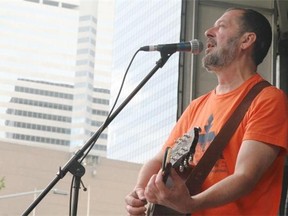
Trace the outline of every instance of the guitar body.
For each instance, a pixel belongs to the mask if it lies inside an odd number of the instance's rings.
[[[162,170],[163,181],[167,186],[167,180],[171,169],[174,169],[183,180],[186,181],[188,176],[191,174],[193,167],[190,163],[192,161],[195,150],[196,145],[198,141],[200,129],[195,127],[192,134],[186,134],[182,137],[177,140],[173,148],[167,148],[164,156]],[[151,204],[150,202],[147,212],[147,216],[188,216],[192,214],[186,214],[180,213],[174,210],[162,205],[156,204]],[[190,191],[190,189],[188,186],[191,196],[194,192]]]

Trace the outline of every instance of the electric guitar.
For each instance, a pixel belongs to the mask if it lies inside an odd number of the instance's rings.
[[[167,148],[163,159],[162,168],[162,172],[163,180],[168,187],[169,184],[169,176],[171,169],[175,169],[179,176],[185,181],[186,181],[190,174],[193,168],[192,162],[199,136],[200,128],[196,127],[189,133],[185,134],[175,142],[174,148]],[[185,215],[167,207],[161,205],[155,204],[150,203],[147,212],[147,216],[178,216]]]

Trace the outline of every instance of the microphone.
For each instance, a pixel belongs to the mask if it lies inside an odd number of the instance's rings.
[[[194,39],[188,42],[183,42],[171,44],[164,44],[145,46],[141,47],[140,50],[145,51],[160,51],[171,53],[173,53],[177,51],[182,52],[190,52],[193,54],[198,54],[203,50],[203,46],[202,42],[197,39]]]

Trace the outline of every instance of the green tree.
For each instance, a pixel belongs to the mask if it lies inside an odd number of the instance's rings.
[[[4,179],[6,178],[2,177],[0,180],[0,190],[5,187],[5,184]]]

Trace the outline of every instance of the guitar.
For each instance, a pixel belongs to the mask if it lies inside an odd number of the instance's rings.
[[[192,163],[193,157],[197,143],[198,143],[200,128],[196,127],[189,133],[185,134],[181,137],[177,139],[173,148],[167,148],[165,152],[162,164],[162,172],[163,180],[168,187],[169,185],[169,176],[171,169],[175,169],[178,174],[182,179],[186,181],[190,174],[193,168],[193,164]],[[147,212],[147,216],[178,216],[185,215],[167,207],[157,204],[151,204],[150,202]]]

